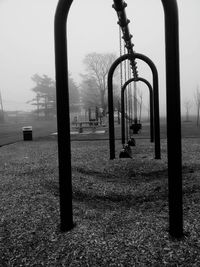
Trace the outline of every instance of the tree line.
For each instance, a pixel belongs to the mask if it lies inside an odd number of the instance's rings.
[[[200,122],[200,90],[198,85],[197,84],[196,90],[194,94],[194,102],[196,106],[196,125],[199,126]],[[190,121],[190,111],[193,106],[193,104],[190,100],[186,100],[184,101],[185,115],[185,121],[188,122]]]
[[[83,62],[85,69],[85,73],[80,75],[82,81],[78,84],[75,82],[71,75],[69,75],[69,94],[70,112],[80,112],[80,105],[86,110],[97,108],[104,111],[105,115],[108,110],[107,97],[107,82],[108,72],[111,65],[117,57],[114,53],[90,53],[85,56]],[[31,90],[35,93],[35,97],[27,102],[35,106],[34,112],[37,118],[42,118],[49,119],[56,116],[56,91],[55,80],[44,74],[41,76],[35,73],[31,78],[35,85]],[[120,78],[117,71],[115,71],[113,88],[114,90],[114,105],[115,109],[119,109],[118,103],[120,100]],[[197,127],[200,123],[200,91],[198,85],[194,95],[194,100],[196,108],[196,119]],[[189,100],[184,101],[185,116],[185,120],[189,122],[190,116],[190,111],[193,105]],[[138,97],[137,101],[139,109],[140,116],[141,118],[142,100],[142,94],[138,89]]]
[[[90,53],[85,56],[83,61],[85,68],[85,74],[81,74],[81,82],[79,86],[69,74],[69,94],[70,112],[78,112],[80,108],[80,101],[83,108],[88,109],[92,107],[99,108],[105,112],[107,112],[108,107],[107,104],[107,78],[109,69],[111,65],[116,58],[116,55],[112,53],[106,53],[102,54],[98,53]],[[35,106],[34,113],[38,119],[42,117],[46,119],[52,118],[56,116],[56,91],[55,80],[45,75],[34,74],[31,78],[35,85],[31,90],[35,93],[34,98],[27,102]],[[114,105],[116,106],[119,99],[119,91],[117,85],[117,81],[114,84]],[[117,79],[116,74],[114,79]]]
[[[35,85],[31,90],[35,93],[35,97],[29,101],[28,102],[36,107],[34,111],[33,111],[38,119],[43,118],[48,119],[46,120],[51,119],[55,117],[56,115],[56,90],[55,81],[51,78],[44,74],[41,76],[37,74],[36,74],[31,77],[31,78]],[[79,102],[79,91],[77,86],[74,81],[70,76],[69,78],[69,89],[70,87],[69,93],[70,103],[71,101],[70,108],[72,112],[76,107],[76,106]]]

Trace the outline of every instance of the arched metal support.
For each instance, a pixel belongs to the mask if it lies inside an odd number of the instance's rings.
[[[168,164],[169,208],[169,232],[172,237],[179,238],[183,236],[183,220],[182,197],[182,160],[181,137],[181,129],[180,94],[180,84],[179,61],[179,42],[178,9],[176,0],[162,0],[163,8],[164,6],[165,22],[166,64],[166,77],[167,109],[167,136],[168,158]]]
[[[147,80],[143,78],[138,77],[136,78],[132,78],[125,82],[121,89],[121,133],[122,143],[124,146],[125,142],[125,117],[124,98],[124,92],[128,85],[129,84],[132,82],[142,81],[143,82],[148,86],[149,90],[150,111],[150,142],[153,142],[154,140],[154,123],[153,104],[153,89],[151,85]],[[155,120],[155,123],[160,120],[159,119],[158,117],[158,120]],[[159,105],[159,103],[154,103],[157,105]]]
[[[137,53],[133,54],[135,55],[127,54],[123,55],[114,61],[110,68],[108,75],[108,96],[109,118],[109,131],[110,153],[110,159],[114,159],[115,157],[115,142],[114,125],[114,121],[113,100],[113,80],[112,82],[114,72],[117,66],[123,61],[128,59],[130,60],[137,59],[135,58],[142,60],[148,64],[151,69],[153,76],[153,83],[154,105],[154,111],[155,121],[154,125],[155,129],[155,159],[159,159],[161,158],[160,145],[160,130],[159,111],[159,107],[158,102],[159,104],[158,87],[158,75],[157,70],[154,64],[149,58],[144,55]]]
[[[182,168],[181,145],[181,127],[180,104],[180,84],[179,61],[179,49],[178,12],[176,0],[161,0],[164,8],[165,20],[166,52],[166,67],[167,99],[167,123],[168,155],[168,169],[169,191],[169,232],[172,237],[179,238],[183,236],[183,222],[182,199]],[[60,194],[60,204],[61,226],[61,231],[67,231],[73,227],[72,210],[71,168],[70,136],[70,132],[68,86],[67,58],[66,25],[67,17],[71,4],[74,0],[59,0],[56,11],[55,18],[55,53],[56,75],[57,109],[58,146],[59,172]],[[113,132],[110,137],[114,137]],[[113,107],[112,100],[111,103]]]
[[[72,198],[72,191],[71,156],[70,133],[69,103],[68,71],[67,60],[67,54],[66,29],[66,25],[67,15],[72,1],[60,0],[57,7],[56,11],[54,24],[55,36],[55,54],[56,76],[56,83],[57,105],[57,121],[58,143],[59,176],[60,205],[60,218],[61,222],[60,227],[61,231],[67,231],[73,228],[73,221]]]

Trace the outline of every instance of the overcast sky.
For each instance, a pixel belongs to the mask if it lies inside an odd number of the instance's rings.
[[[13,110],[32,109],[33,107],[24,103],[29,100],[34,96],[30,89],[34,86],[31,80],[31,76],[37,73],[41,75],[45,74],[55,79],[54,48],[54,16],[57,3],[57,0],[0,0],[0,33],[1,38],[0,51],[0,88],[3,100],[4,109],[9,110]],[[84,66],[82,62],[86,54],[92,52],[104,53],[105,52],[113,52],[119,55],[119,36],[116,11],[112,8],[113,1],[109,0],[74,0],[70,10],[68,22],[68,38],[69,70],[78,84],[80,80],[79,74],[84,72]],[[156,65],[159,73],[160,107],[161,114],[165,112],[165,58],[164,35],[164,21],[163,8],[160,0],[126,0],[128,5],[126,9],[127,16],[130,20],[129,28],[133,36],[132,40],[135,45],[134,49],[136,52],[144,54],[152,59]],[[194,103],[194,93],[200,81],[200,31],[199,27],[200,23],[200,0],[178,0],[179,12],[180,54],[181,99],[183,104],[187,99]],[[152,81],[151,73],[148,67],[143,63],[138,61],[138,71],[140,76]],[[145,95],[149,93],[144,85],[139,85]]]

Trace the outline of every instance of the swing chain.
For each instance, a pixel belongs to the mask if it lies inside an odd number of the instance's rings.
[[[119,19],[118,23],[121,28],[123,34],[122,38],[124,39],[126,50],[127,48],[128,53],[134,56],[135,52],[133,51],[133,47],[134,45],[131,40],[133,36],[130,34],[128,25],[130,22],[129,18],[128,20],[126,14],[125,9],[127,6],[127,5],[124,1],[120,1],[114,0],[114,4],[112,6],[115,10],[117,12],[118,18]],[[138,77],[137,67],[136,64],[135,60],[130,60],[130,65],[131,65],[134,78],[137,79]]]

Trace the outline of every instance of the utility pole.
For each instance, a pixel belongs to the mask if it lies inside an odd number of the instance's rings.
[[[0,122],[4,122],[4,116],[3,103],[1,93],[1,89],[0,91],[0,107],[1,105],[0,114]]]

